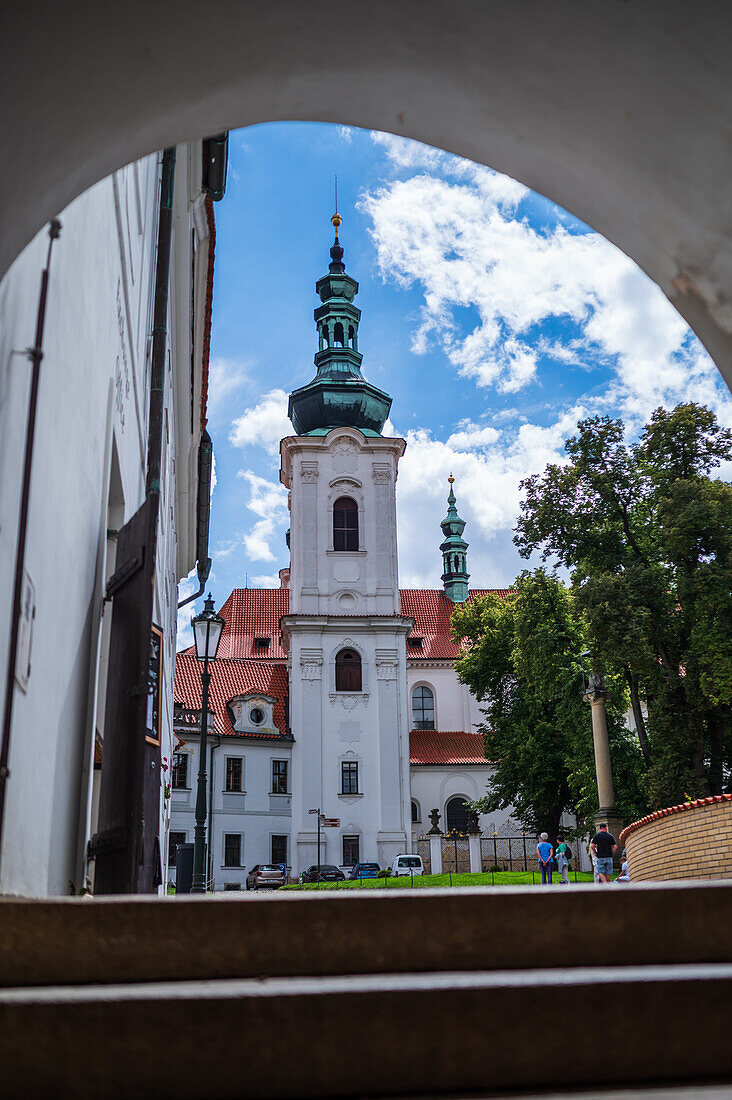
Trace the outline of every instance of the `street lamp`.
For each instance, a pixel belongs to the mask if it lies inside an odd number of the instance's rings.
[[[205,855],[206,833],[206,788],[207,784],[206,763],[206,749],[208,726],[208,701],[210,677],[209,662],[215,660],[225,620],[215,612],[213,599],[209,592],[202,613],[192,619],[196,654],[197,658],[204,661],[202,675],[202,696],[199,765],[195,817],[192,893],[206,893]]]

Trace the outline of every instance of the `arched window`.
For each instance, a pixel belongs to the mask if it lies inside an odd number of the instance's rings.
[[[321,330],[322,335],[322,339],[326,347],[330,347],[330,336],[328,326],[324,323]]]
[[[344,330],[341,322],[336,322],[334,329],[334,345],[337,347],[344,347]]]
[[[359,547],[358,516],[358,508],[355,501],[347,497],[342,497],[335,501],[333,508],[333,546],[335,551],[357,551]]]
[[[336,691],[349,692],[360,692],[362,688],[362,672],[361,659],[358,653],[351,649],[343,649],[336,655],[335,664],[335,681]]]
[[[460,832],[466,832],[468,825],[468,811],[465,800],[462,796],[457,796],[449,800],[446,807],[446,813],[447,831],[448,833],[454,829]]]
[[[434,696],[432,691],[429,687],[417,686],[412,693],[412,703],[413,729],[434,729]]]
[[[419,803],[415,799],[411,799],[411,819],[412,823],[419,823],[421,820],[421,815]]]
[[[355,349],[356,345],[355,340],[355,330],[353,325],[350,325],[348,331],[348,341],[351,348]]]

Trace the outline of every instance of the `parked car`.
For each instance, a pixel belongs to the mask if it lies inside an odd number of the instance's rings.
[[[271,865],[255,865],[249,872],[246,877],[246,890],[265,888],[273,889],[284,885],[286,881],[286,873],[280,866],[269,864]]]
[[[345,880],[345,876],[339,868],[334,865],[311,865],[301,876],[301,883],[308,883],[340,881]]]
[[[396,857],[392,864],[392,875],[397,877],[401,876],[422,875],[424,871],[422,859],[419,855],[405,854],[401,854]]]
[[[377,878],[380,869],[378,863],[357,863],[352,869],[349,876],[350,879],[354,879]]]

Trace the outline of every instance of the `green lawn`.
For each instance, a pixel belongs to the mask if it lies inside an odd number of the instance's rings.
[[[412,880],[408,877],[380,879],[348,880],[342,882],[326,883],[299,884],[286,886],[280,889],[291,891],[329,890],[350,889],[395,889],[437,887],[504,886],[541,884],[540,872],[499,872],[494,874],[488,873],[466,873],[417,876]],[[593,877],[591,873],[576,872],[576,882],[593,882]],[[570,872],[570,883],[575,883],[575,872]],[[554,885],[558,883],[558,876],[554,877]]]

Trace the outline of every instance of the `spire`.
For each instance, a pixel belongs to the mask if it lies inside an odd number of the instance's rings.
[[[380,435],[392,402],[388,394],[367,382],[361,372],[362,355],[358,350],[358,331],[362,311],[352,303],[358,291],[358,283],[346,273],[339,233],[342,219],[337,210],[337,195],[336,191],[336,211],[330,220],[336,234],[330,253],[329,273],[318,280],[316,289],[322,304],[313,312],[318,336],[318,350],[315,355],[316,376],[309,384],[292,392],[290,396],[288,414],[298,435],[325,434],[334,427],[353,426],[368,435]]]
[[[468,597],[467,549],[469,545],[462,537],[466,523],[459,515],[456,508],[456,499],[453,489],[455,479],[451,473],[448,479],[450,487],[448,497],[448,510],[445,519],[440,523],[445,539],[440,547],[443,554],[443,571],[442,580],[446,596],[455,603],[464,602]]]

